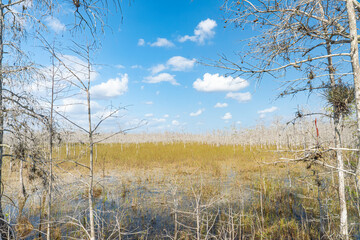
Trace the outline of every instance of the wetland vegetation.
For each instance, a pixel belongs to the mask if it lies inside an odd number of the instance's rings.
[[[96,233],[97,239],[318,239],[322,233],[329,239],[336,239],[339,221],[336,185],[337,181],[336,171],[320,166],[311,159],[295,163],[279,160],[286,157],[289,159],[304,155],[303,144],[291,143],[292,148],[287,148],[288,143],[282,142],[281,149],[275,144],[267,144],[268,139],[254,141],[253,145],[234,142],[230,143],[234,133],[213,138],[202,136],[203,142],[189,141],[189,136],[179,135],[179,139],[188,139],[183,141],[174,141],[134,142],[120,143],[112,142],[96,144],[94,152],[94,187],[93,191]],[[89,149],[83,143],[71,142],[62,142],[54,152],[54,187],[52,217],[52,239],[83,239],[88,237],[89,222],[88,215],[88,169],[85,167],[89,157]],[[43,238],[47,223],[46,188],[40,175],[28,178],[34,173],[30,163],[25,163],[22,171],[26,193],[25,197],[19,193],[19,162],[12,162],[10,170],[10,159],[6,160],[4,173],[5,177],[5,209],[6,217],[17,236],[26,239]],[[351,234],[355,239],[359,231],[357,223],[359,218],[358,197],[352,178],[347,177],[348,186],[349,219],[352,224]],[[330,165],[333,160],[333,153],[318,149],[321,159]],[[345,154],[350,168],[354,162],[354,154]],[[290,133],[284,140],[294,139],[293,129],[289,127]],[[136,139],[136,135],[123,137]],[[322,131],[328,125],[323,122]],[[215,143],[212,139],[223,139]],[[309,137],[309,144],[315,140]],[[245,137],[239,133],[238,139]],[[325,232],[319,232],[322,226]],[[164,134],[163,138],[170,138]]]

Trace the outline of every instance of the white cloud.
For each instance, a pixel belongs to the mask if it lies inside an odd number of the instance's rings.
[[[144,103],[147,105],[152,105],[154,103],[152,101],[148,101]]]
[[[174,77],[176,76],[168,73],[161,73],[155,76],[150,76],[146,77],[144,82],[149,83],[153,83],[168,82],[172,84],[173,85],[179,85],[176,81]]]
[[[81,81],[87,81],[89,77],[88,64],[77,56],[69,55],[62,55],[58,53],[60,61],[54,64],[58,64],[57,70],[55,74],[55,79],[65,80],[68,82],[72,82],[77,84]],[[48,78],[51,78],[52,71],[52,67],[49,66],[42,69],[42,73]],[[99,75],[97,71],[91,67],[90,72],[90,81],[95,80]]]
[[[259,110],[258,113],[258,114],[271,113],[277,110],[278,110],[278,108],[274,106],[271,107],[263,110]]]
[[[229,112],[225,113],[225,115],[221,118],[224,120],[228,120],[232,119],[232,114]]]
[[[170,66],[172,71],[184,71],[189,70],[193,68],[196,61],[196,59],[188,59],[181,56],[174,56],[167,61],[167,65]]]
[[[224,108],[228,106],[228,104],[226,103],[216,103],[214,106],[214,108]]]
[[[193,84],[193,87],[198,91],[208,92],[225,91],[237,91],[246,87],[249,86],[249,82],[245,80],[238,77],[234,78],[230,76],[227,77],[216,74],[205,73],[203,77],[203,79],[198,78]]]
[[[177,126],[179,126],[180,125],[179,121],[175,120],[173,120],[172,123],[172,125]]]
[[[138,40],[138,46],[145,46],[145,40],[141,38]]]
[[[62,112],[66,114],[72,115],[76,115],[87,114],[88,109],[87,106],[87,100],[80,99],[74,98],[66,98],[62,100],[62,104],[61,105],[56,107],[58,112]],[[90,101],[92,113],[96,114],[101,108],[100,104],[99,104],[95,101]]]
[[[131,68],[134,69],[140,69],[143,67],[140,65],[132,65]]]
[[[163,71],[164,70],[168,69],[167,68],[164,64],[157,64],[159,65],[154,66],[149,69],[153,75]]]
[[[213,38],[215,34],[215,31],[213,30],[217,25],[216,21],[213,20],[208,18],[208,19],[201,21],[197,26],[194,31],[194,35],[192,36],[186,35],[180,38],[179,40],[180,42],[191,41],[196,42],[200,44],[204,44],[205,40]]]
[[[119,69],[124,69],[126,67],[120,64],[117,65],[115,67]]]
[[[167,69],[169,69],[172,71],[185,71],[190,70],[193,68],[196,61],[196,59],[195,58],[191,59],[188,59],[184,57],[180,56],[174,56],[167,61],[166,64],[159,64],[149,68],[149,72],[150,70],[152,75],[153,75],[163,71]]]
[[[201,115],[205,110],[206,109],[200,109],[196,112],[194,112],[190,113],[190,116],[193,117]]]
[[[274,106],[271,107],[263,110],[259,110],[257,113],[261,115],[259,116],[261,119],[266,117],[267,112],[268,113],[271,113],[277,110],[278,110],[278,108]]]
[[[162,117],[167,118],[170,116],[167,114],[166,114]]]
[[[57,33],[59,33],[66,30],[66,26],[62,23],[61,24],[60,20],[54,17],[50,17],[50,16],[45,19],[46,23],[47,26]]]
[[[157,123],[161,123],[166,122],[166,119],[162,118],[153,118],[152,120]]]
[[[147,113],[149,114],[146,114],[143,116],[147,117],[151,117],[155,116],[151,113]]]
[[[239,102],[246,102],[251,100],[252,98],[252,96],[250,92],[240,93],[235,93],[231,92],[226,95],[226,98],[231,98],[237,100]]]
[[[150,44],[150,46],[155,47],[165,47],[170,48],[168,47],[173,47],[175,46],[174,43],[173,43],[165,38],[157,38],[157,41],[153,43]]]
[[[90,93],[96,98],[109,98],[119,96],[124,94],[128,89],[128,76],[129,75],[125,74],[120,78],[110,79],[106,82],[104,82],[91,88]]]

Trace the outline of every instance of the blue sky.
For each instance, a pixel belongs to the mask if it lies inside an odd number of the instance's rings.
[[[200,133],[233,127],[251,127],[262,121],[268,124],[277,116],[281,116],[285,119],[291,118],[298,106],[318,110],[323,106],[320,102],[309,99],[304,95],[275,100],[279,90],[280,82],[291,76],[280,79],[264,78],[259,85],[255,79],[244,79],[233,76],[227,76],[227,70],[202,65],[197,62],[207,62],[218,59],[220,54],[225,54],[234,61],[238,60],[234,54],[243,48],[244,44],[240,42],[256,33],[250,28],[243,31],[230,25],[224,28],[224,12],[220,11],[221,1],[211,0],[185,0],[177,1],[159,0],[155,1],[135,0],[130,5],[123,2],[122,9],[123,20],[121,22],[121,14],[114,11],[108,16],[105,34],[100,36],[101,48],[94,53],[93,60],[96,72],[91,83],[94,108],[94,113],[109,105],[124,106],[128,109],[119,123],[123,128],[142,120],[148,123],[136,130],[149,132],[172,131]],[[47,20],[50,36],[54,36],[59,41],[65,42],[69,40],[67,21],[72,21],[71,11],[61,11],[52,18]],[[78,121],[84,117],[82,108],[66,108],[69,114],[74,113]],[[45,66],[50,58],[38,58]],[[111,128],[111,123],[104,126]],[[63,101],[59,105],[67,103]]]

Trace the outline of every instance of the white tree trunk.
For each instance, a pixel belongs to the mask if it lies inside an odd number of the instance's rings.
[[[355,92],[356,106],[357,129],[358,143],[360,145],[360,66],[359,59],[358,40],[357,27],[355,10],[353,0],[346,0],[346,4],[348,15],[349,25],[351,44],[350,54],[351,58],[354,81]],[[357,166],[355,180],[359,192],[360,189],[360,160],[359,158]]]
[[[339,177],[338,184],[339,184],[338,188],[339,192],[340,212],[340,229],[341,239],[348,239],[348,231],[347,210],[346,196],[345,189],[345,176],[344,171],[342,171],[344,168],[344,164],[342,156],[342,151],[337,149],[336,153],[337,163],[337,168],[339,169],[338,174],[338,179]],[[335,148],[341,148],[341,141],[340,124],[340,120],[338,116],[334,118],[335,132]]]
[[[91,116],[91,109],[90,88],[90,84],[91,68],[89,52],[89,46],[87,49],[88,59],[88,85],[86,91],[87,96],[88,118],[89,130],[88,128],[89,133],[88,137],[89,137],[90,152],[89,167],[89,197],[88,195],[89,201],[89,207],[90,235],[90,240],[95,240],[95,226],[94,217],[93,198],[93,194],[94,172],[93,166],[94,160],[94,149],[93,134]]]

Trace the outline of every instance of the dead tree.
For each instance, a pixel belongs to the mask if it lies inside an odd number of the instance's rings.
[[[292,78],[283,83],[283,91],[280,96],[292,95],[302,92],[327,91],[326,88],[335,93],[339,88],[349,86],[353,72],[348,70],[345,65],[346,61],[352,55],[348,53],[350,44],[349,24],[347,18],[346,3],[342,1],[323,1],[317,0],[293,1],[289,2],[284,0],[274,1],[267,0],[263,1],[253,1],[249,0],[239,1],[229,1],[224,2],[224,7],[228,15],[226,22],[234,23],[238,28],[244,28],[250,25],[260,29],[260,33],[249,40],[244,52],[239,53],[240,60],[234,61],[224,56],[213,65],[229,70],[232,74],[243,75],[261,80],[267,77],[280,77],[285,74]],[[348,235],[345,187],[344,165],[341,153],[341,138],[339,126],[342,115],[338,105],[333,104],[333,116],[335,125],[334,138],[337,160],[337,167],[339,171],[340,228],[341,238],[347,239]]]
[[[8,109],[7,105],[7,101],[18,103],[14,97],[19,95],[18,91],[10,91],[10,87],[14,87],[19,81],[18,75],[24,75],[34,69],[34,65],[22,48],[20,44],[27,36],[34,36],[40,31],[47,31],[43,20],[55,13],[57,7],[65,2],[61,1],[51,0],[36,0],[32,1],[22,0],[13,1],[0,0],[0,184],[2,178],[1,171],[3,162],[4,150],[4,132],[7,128],[5,116],[5,109]],[[100,32],[104,30],[105,23],[104,18],[108,12],[108,4],[107,0],[96,1],[92,0],[80,0],[74,2],[74,11],[75,19],[70,30],[75,31],[82,31],[89,32],[94,38]],[[0,197],[0,229],[7,233],[3,228],[7,224],[3,222],[4,216],[1,204],[1,194]],[[31,23],[34,27],[26,30],[24,22]],[[116,0],[111,3],[118,8],[120,7],[120,1]],[[1,186],[0,193],[4,192]],[[27,77],[27,81],[33,78]],[[27,106],[18,105],[26,108]],[[18,90],[16,87],[12,89]]]

